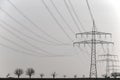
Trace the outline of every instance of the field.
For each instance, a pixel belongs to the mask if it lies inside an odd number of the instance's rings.
[[[32,79],[28,78],[18,78],[20,79],[16,78],[0,78],[0,80],[120,80],[120,78],[53,78],[55,79],[51,78],[30,78]]]

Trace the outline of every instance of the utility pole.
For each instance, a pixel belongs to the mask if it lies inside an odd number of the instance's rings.
[[[107,54],[103,54],[98,56],[100,57],[104,57],[106,59],[99,60],[97,61],[106,62],[106,77],[110,77],[110,74],[111,66],[113,71],[114,70],[114,66],[115,66],[113,63],[119,60],[111,59],[117,57],[117,55],[110,54],[109,49],[108,47],[107,49]],[[110,63],[112,63],[112,67],[110,64]]]
[[[96,59],[96,49],[97,45],[96,47],[97,44],[103,44],[101,45],[106,44],[113,44],[113,42],[110,42],[101,40],[97,40],[97,36],[101,37],[101,35],[105,35],[106,38],[106,35],[110,35],[111,37],[111,33],[100,32],[96,30],[95,20],[94,20],[89,4],[87,0],[86,1],[87,5],[90,13],[90,15],[92,19],[93,24],[92,31],[80,33],[76,33],[76,39],[78,35],[84,36],[83,35],[89,36],[87,35],[91,36],[91,39],[89,40],[87,40],[76,42],[73,43],[73,47],[75,44],[80,44],[78,45],[82,44],[86,45],[84,44],[91,44],[91,58],[90,71],[89,77],[92,78],[97,78],[97,72]]]

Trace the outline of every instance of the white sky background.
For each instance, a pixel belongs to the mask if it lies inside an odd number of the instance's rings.
[[[78,76],[82,76],[83,74],[87,76],[89,75],[90,55],[89,57],[90,52],[90,48],[82,46],[82,49],[85,51],[80,51],[77,47],[73,47],[71,42],[66,36],[61,29],[56,23],[46,9],[41,0],[9,0],[13,3],[28,17],[41,28],[48,33],[48,34],[65,43],[69,43],[70,45],[69,46],[63,45],[59,46],[57,45],[53,45],[56,43],[50,43],[36,36],[23,27],[18,24],[10,18],[2,11],[0,9],[0,19],[11,25],[11,27],[5,25],[0,21],[0,43],[19,50],[28,53],[39,55],[40,56],[34,56],[28,55],[24,53],[16,51],[13,50],[3,46],[0,46],[0,76],[5,77],[9,72],[13,77],[14,75],[14,70],[17,68],[21,68],[25,70],[29,67],[33,67],[34,68],[36,72],[35,77],[39,77],[39,73],[45,73],[47,77],[48,76],[50,77],[51,73],[55,71],[58,75],[58,77],[62,77],[64,74],[69,76],[67,77],[71,77],[75,74],[78,74]],[[119,43],[120,37],[119,38],[120,30],[119,32],[120,26],[120,22],[119,24],[120,18],[120,5],[119,7],[120,1],[118,0],[88,0],[90,4],[96,23],[97,28],[99,31],[112,33],[113,35],[112,39],[108,38],[107,40],[111,40],[115,42],[114,48],[113,52],[111,48],[111,52],[114,54],[118,54],[119,56],[120,41]],[[7,0],[0,0],[0,7],[10,14],[10,15],[16,19],[21,23],[31,30],[35,33],[40,35],[46,38],[51,41],[56,42],[56,41],[51,39],[40,31],[40,30],[35,27],[19,13],[16,10]],[[92,23],[89,12],[88,11],[85,0],[71,0],[72,3],[86,31],[90,31],[92,27]],[[77,33],[79,32],[66,8],[63,0],[53,0],[53,1],[63,16],[70,25],[76,34]],[[45,0],[45,2],[53,13],[59,22],[74,41],[76,41],[75,36],[66,25],[58,14],[55,9],[52,5],[50,0]],[[52,54],[59,55],[65,55],[64,57],[60,56],[54,57],[49,57],[47,56],[43,57],[39,57],[47,53],[41,51],[37,49],[33,48],[28,44],[24,41],[27,41],[33,45],[45,50],[49,52],[49,56],[54,55]],[[24,34],[40,41],[49,43],[50,45],[33,40],[30,39],[24,36],[11,28],[12,27],[22,32]],[[100,77],[104,73],[105,67],[101,66],[104,65],[100,63],[99,65],[98,63],[98,73]],[[9,41],[4,39],[3,37],[4,37],[12,41],[17,44],[27,48],[27,50],[16,45],[15,45]],[[96,54],[103,54],[102,48],[98,45],[98,51],[100,51]],[[17,37],[15,36],[19,36],[24,40],[21,40]],[[11,30],[14,34],[9,33]],[[86,49],[88,53],[89,52],[88,54],[86,53]],[[101,38],[104,39],[105,41],[105,38]],[[70,56],[65,56],[68,55]]]

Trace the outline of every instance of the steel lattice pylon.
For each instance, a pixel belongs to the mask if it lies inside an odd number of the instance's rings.
[[[97,46],[95,45],[99,44],[103,44],[101,45],[106,44],[113,44],[113,42],[111,42],[100,40],[97,39],[97,36],[101,37],[101,35],[105,35],[106,38],[106,35],[110,35],[111,37],[111,33],[99,32],[96,30],[95,20],[94,19],[89,5],[88,0],[86,0],[86,1],[90,14],[93,24],[92,31],[88,32],[78,33],[76,33],[76,39],[78,35],[84,36],[83,35],[89,36],[87,35],[91,36],[91,39],[90,40],[86,40],[77,42],[74,42],[73,45],[77,44],[81,45],[79,44],[85,44],[83,45],[87,44],[91,44],[91,58],[90,71],[89,77],[92,78],[97,78],[97,71],[96,58],[96,48]]]
[[[87,35],[87,36],[90,35],[92,36],[91,40],[87,40],[76,42],[73,43],[73,45],[77,44],[81,45],[79,44],[85,44],[83,45],[87,44],[91,44],[91,58],[90,71],[89,77],[92,78],[92,77],[97,78],[97,72],[96,59],[96,45],[99,44],[103,45],[104,44],[113,44],[113,42],[104,41],[100,40],[97,40],[97,36],[99,35],[99,36],[103,35],[107,36],[105,35],[112,35],[109,33],[100,32],[96,31],[95,27],[93,27],[92,31],[88,32],[78,33],[76,35],[77,38],[77,35],[82,35],[80,36]]]
[[[120,66],[116,65],[114,65],[115,62],[119,62],[120,61],[114,58],[118,58],[118,56],[116,55],[110,54],[109,49],[108,47],[107,52],[106,54],[99,55],[99,57],[103,57],[105,58],[97,61],[104,62],[106,62],[106,75],[104,76],[109,77],[110,77],[110,71],[112,70],[112,73],[116,72],[114,71],[114,67],[120,67]],[[109,64],[112,63],[112,65]],[[112,68],[112,69],[111,69],[111,68]]]

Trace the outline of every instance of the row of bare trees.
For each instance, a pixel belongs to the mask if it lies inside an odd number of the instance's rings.
[[[26,71],[26,75],[30,76],[28,77],[30,78],[35,74],[35,70],[32,68],[28,68]],[[24,73],[23,69],[19,68],[17,68],[14,73],[16,75],[17,75],[18,78],[20,78],[20,76]],[[115,78],[118,76],[120,76],[120,73],[112,73],[111,76]],[[57,72],[54,72],[50,75],[54,78],[55,78],[57,74],[55,73]],[[42,78],[45,76],[42,72],[40,75],[41,79]],[[74,78],[77,78],[77,75],[74,75]],[[63,75],[64,78],[66,78],[66,75]],[[9,75],[10,74],[6,75],[9,76]],[[85,77],[84,75],[83,77]]]
[[[30,79],[32,76],[33,75],[35,74],[35,70],[32,68],[28,68],[26,71],[26,75],[28,75]],[[16,75],[17,75],[18,78],[20,78],[20,76],[24,73],[23,69],[19,68],[17,68],[14,73]],[[50,75],[54,78],[55,78],[57,74],[55,73],[57,72],[55,72]],[[41,79],[42,78],[45,76],[42,72],[40,75]]]
[[[35,73],[35,70],[32,68],[28,68],[25,73],[26,73],[27,77],[28,75],[30,79]],[[20,78],[20,76],[24,73],[23,69],[19,68],[17,68],[14,73],[16,75],[17,75],[18,78]],[[57,74],[55,73],[57,72],[54,72],[50,75],[54,78],[55,78]],[[42,78],[46,75],[43,73],[41,73],[40,76]],[[62,76],[65,78],[68,76],[64,75]],[[77,75],[74,75],[74,78],[77,78]],[[9,76],[8,74],[7,76]]]
[[[35,70],[32,68],[28,68],[26,71],[26,75],[28,75],[30,79],[32,76],[33,75],[35,74]],[[17,75],[18,78],[20,78],[20,76],[24,73],[23,69],[19,68],[15,70],[14,74]]]

